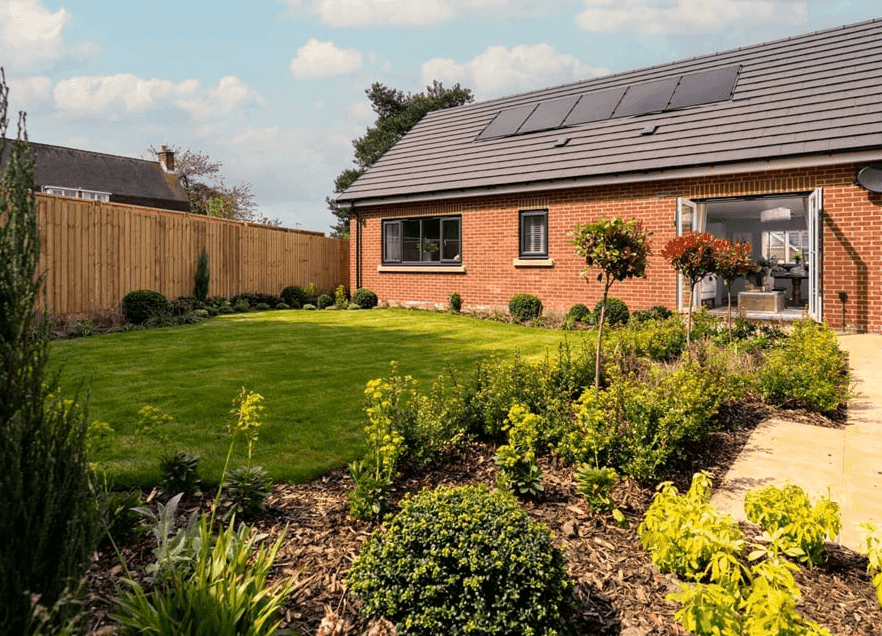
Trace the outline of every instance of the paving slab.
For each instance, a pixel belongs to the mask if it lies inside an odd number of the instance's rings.
[[[855,382],[856,397],[849,401],[846,424],[840,428],[828,428],[794,422],[778,417],[769,418],[757,427],[737,459],[724,477],[712,499],[713,504],[741,521],[746,520],[743,508],[744,495],[749,490],[771,484],[779,486],[790,483],[800,486],[814,499],[827,494],[841,506],[842,530],[837,542],[856,550],[862,539],[861,522],[870,521],[882,526],[882,334],[839,335],[840,346],[847,351]]]

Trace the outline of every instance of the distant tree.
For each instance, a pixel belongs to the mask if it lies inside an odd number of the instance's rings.
[[[576,246],[577,254],[585,258],[587,266],[579,274],[587,278],[593,269],[600,269],[596,279],[603,287],[603,296],[599,321],[595,366],[595,389],[599,389],[599,380],[601,372],[601,358],[603,331],[609,290],[614,282],[637,277],[644,277],[648,259],[651,254],[649,242],[650,233],[644,229],[642,223],[634,219],[625,221],[617,216],[612,219],[603,218],[595,222],[577,226],[571,243]]]
[[[199,302],[204,303],[208,295],[210,278],[208,255],[204,246],[197,260],[197,265],[194,280],[194,289],[193,294]]]
[[[39,271],[40,243],[34,187],[35,166],[27,139],[24,114],[19,115],[18,139],[11,146],[0,181],[0,468],[0,631],[4,634],[27,634],[33,617],[32,604],[36,597],[44,608],[52,608],[66,590],[76,588],[91,559],[96,534],[94,494],[90,490],[85,450],[86,418],[84,406],[59,397],[58,374],[49,365],[51,326],[45,315],[36,309],[46,275]],[[0,156],[6,149],[8,89],[0,67]]]
[[[208,155],[199,151],[182,150],[177,146],[169,147],[175,154],[175,172],[188,195],[192,212],[200,214],[269,225],[281,225],[279,219],[271,219],[260,213],[252,192],[252,185],[244,182],[234,186],[227,186],[220,172],[223,163],[212,161]],[[161,152],[151,145],[147,151],[155,157]]]
[[[369,127],[363,136],[353,141],[356,168],[346,169],[337,176],[334,183],[334,195],[339,195],[370,167],[428,113],[433,111],[474,102],[474,98],[470,89],[462,88],[458,83],[448,89],[436,80],[424,93],[412,94],[388,87],[378,82],[365,91],[377,118],[373,126]],[[335,196],[329,196],[325,198],[329,208],[337,218],[337,223],[332,229],[332,235],[340,237],[349,236],[349,210],[338,207],[335,202]]]

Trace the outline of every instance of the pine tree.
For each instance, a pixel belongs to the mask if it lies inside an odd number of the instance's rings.
[[[24,113],[20,114],[18,139],[7,148],[7,86],[0,68],[0,157],[6,160],[0,183],[0,624],[7,634],[24,633],[32,605],[32,595],[39,595],[39,604],[51,608],[68,586],[75,586],[85,571],[93,549],[95,510],[90,495],[85,448],[86,415],[83,406],[59,398],[57,376],[48,370],[50,326],[44,315],[35,309],[45,277],[38,273],[40,249],[36,204],[33,194],[35,167],[28,148]]]

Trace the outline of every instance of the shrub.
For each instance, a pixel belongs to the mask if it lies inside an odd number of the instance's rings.
[[[528,322],[536,319],[541,315],[543,307],[540,299],[536,296],[532,294],[517,294],[510,299],[508,307],[510,313],[518,322]]]
[[[385,532],[378,531],[364,544],[349,573],[349,589],[362,600],[364,615],[382,616],[394,622],[400,636],[474,633],[479,634],[521,634],[552,635],[565,628],[564,618],[573,605],[573,582],[567,577],[565,556],[552,544],[549,531],[519,508],[513,496],[505,491],[490,491],[484,486],[467,486],[424,491],[403,501],[400,512],[389,523]]]
[[[307,294],[305,290],[300,287],[295,285],[291,285],[283,289],[280,295],[283,302],[293,308],[301,308],[307,301]]]
[[[760,526],[767,535],[774,535],[775,531],[780,531],[778,537],[781,547],[801,562],[810,567],[822,563],[826,558],[824,547],[825,539],[834,540],[841,528],[839,506],[827,497],[822,497],[812,506],[808,496],[800,487],[789,484],[780,489],[771,485],[764,488],[750,491],[745,496],[744,508],[747,518],[752,522]]]
[[[197,318],[204,319],[208,319],[212,315],[210,309],[197,309],[193,311],[193,316]],[[217,315],[217,310],[213,308],[210,308],[215,311],[214,315]]]
[[[149,290],[139,290],[130,292],[123,297],[122,304],[123,314],[128,321],[134,324],[144,324],[152,317],[157,315],[168,314],[172,313],[172,307],[168,300],[161,293]]]
[[[450,308],[453,312],[458,313],[461,311],[462,305],[462,298],[459,293],[453,292],[449,297],[449,302]]]
[[[312,311],[316,310],[316,306],[312,304],[308,303],[302,306],[303,310]]]
[[[606,315],[606,322],[610,325],[622,325],[627,324],[630,316],[629,311],[625,302],[615,297],[610,296],[607,298]],[[593,314],[593,321],[598,324],[603,303],[601,299],[595,306]]]
[[[224,499],[232,504],[231,511],[249,518],[265,509],[265,501],[271,492],[272,482],[264,468],[260,466],[241,467],[230,472],[222,485],[224,492]]]
[[[193,295],[200,303],[204,303],[208,295],[210,278],[207,250],[203,248],[197,260],[197,265],[194,277],[194,288]]]
[[[741,580],[741,570],[737,558],[743,551],[744,541],[737,522],[729,515],[720,512],[710,503],[711,479],[707,473],[701,472],[694,475],[689,491],[681,496],[670,482],[661,484],[638,529],[643,548],[649,551],[654,564],[664,572],[673,572],[688,579],[699,580],[709,575],[714,583],[731,583]]]
[[[40,239],[34,190],[34,165],[27,142],[20,139],[6,149],[6,82],[0,72],[0,155],[7,157],[0,182],[0,568],[0,630],[10,634],[23,633],[32,612],[31,594],[40,595],[43,606],[51,608],[62,596],[66,587],[75,585],[89,564],[94,549],[95,527],[94,501],[89,486],[85,441],[87,425],[84,407],[59,397],[58,375],[49,368],[51,324],[36,307],[41,295],[45,275],[40,273]],[[19,132],[26,137],[23,124]]]
[[[599,468],[588,464],[581,464],[576,472],[577,490],[584,498],[593,511],[605,514],[612,514],[618,523],[623,524],[625,520],[623,513],[617,509],[611,495],[612,489],[618,477],[617,471],[608,467]]]
[[[198,467],[199,457],[184,451],[178,451],[161,459],[160,463],[161,481],[162,488],[165,493],[171,495],[182,493],[189,495],[195,493],[199,489]]]
[[[289,305],[283,302],[279,302],[275,307],[276,310],[285,310],[290,309]]]
[[[576,321],[585,323],[593,320],[593,315],[587,306],[581,303],[576,303],[568,310],[567,316],[571,317]]]
[[[349,295],[348,291],[345,286],[341,284],[336,288],[334,296],[335,298],[335,304],[339,307],[345,309],[348,305],[349,299]]]
[[[255,309],[258,311],[266,311],[271,309],[271,307],[268,303],[260,302],[255,305]]]
[[[102,522],[104,535],[101,541],[112,541],[119,545],[135,535],[138,531],[141,517],[136,509],[141,505],[140,493],[136,491],[114,491],[106,490],[98,493],[98,510]]]
[[[236,310],[232,307],[228,305],[224,306],[222,306],[218,308],[217,309],[218,313],[222,315],[231,314],[235,312]],[[247,308],[244,308],[245,311],[247,311]]]
[[[839,349],[835,334],[826,324],[819,324],[809,319],[796,322],[790,336],[778,346],[767,353],[765,363],[760,367],[757,379],[758,390],[764,398],[777,405],[794,404],[818,411],[831,411],[847,401],[849,394],[850,373],[845,354]]]
[[[333,297],[327,294],[323,294],[317,297],[316,305],[318,309],[325,309],[333,305],[334,301]]]
[[[352,302],[363,309],[370,309],[374,307],[378,304],[378,299],[375,293],[367,288],[359,288],[353,296]]]

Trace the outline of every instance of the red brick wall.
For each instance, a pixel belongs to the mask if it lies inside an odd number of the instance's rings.
[[[579,301],[591,306],[601,297],[602,289],[595,276],[579,277],[584,261],[577,256],[567,234],[574,226],[606,216],[641,219],[651,232],[652,256],[645,279],[615,283],[610,293],[624,300],[631,310],[662,304],[672,308],[676,305],[674,272],[658,254],[675,233],[674,218],[677,197],[695,198],[800,192],[824,187],[823,263],[821,272],[825,320],[834,327],[841,326],[841,306],[837,291],[847,292],[846,319],[848,326],[882,332],[882,196],[852,184],[859,166],[845,165],[822,168],[811,168],[557,191],[528,195],[508,195],[455,200],[433,204],[397,205],[358,209],[359,221],[351,236],[351,284],[356,285],[356,262],[361,263],[360,284],[373,290],[383,302],[445,304],[451,292],[458,292],[467,306],[505,306],[515,293],[535,293],[548,309],[563,311]],[[442,274],[377,272],[381,258],[381,220],[385,218],[427,216],[432,215],[462,215],[462,263],[467,272]],[[513,262],[518,256],[518,213],[522,209],[548,208],[549,256],[555,262],[551,268],[514,267]],[[360,259],[356,259],[355,248],[360,244]]]

